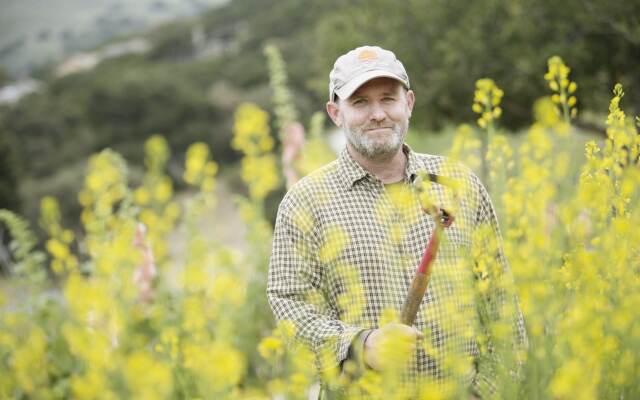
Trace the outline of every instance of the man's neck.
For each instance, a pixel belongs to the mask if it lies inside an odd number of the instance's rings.
[[[395,183],[404,179],[405,171],[407,162],[407,158],[402,147],[393,156],[382,156],[375,158],[367,158],[356,151],[348,145],[347,149],[352,158],[367,171],[378,178],[383,184]]]

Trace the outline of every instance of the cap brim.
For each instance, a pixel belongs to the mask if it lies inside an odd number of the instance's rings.
[[[394,79],[400,82],[403,86],[407,87],[406,82],[399,76],[384,70],[371,70],[359,75],[347,83],[339,89],[335,90],[335,94],[341,99],[346,99],[350,97],[357,89],[365,83],[373,79],[383,77]]]

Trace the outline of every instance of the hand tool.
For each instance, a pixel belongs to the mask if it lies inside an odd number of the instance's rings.
[[[444,228],[448,227],[454,222],[454,217],[450,211],[435,205],[424,193],[423,181],[426,178],[430,181],[446,186],[454,191],[454,196],[457,195],[458,184],[454,179],[432,174],[420,173],[414,184],[419,192],[422,193],[421,200],[421,205],[424,212],[432,216],[435,222],[435,228],[429,240],[408,292],[401,314],[401,323],[411,326],[414,323],[421,303],[423,298],[426,293],[432,266],[436,256],[443,233]]]

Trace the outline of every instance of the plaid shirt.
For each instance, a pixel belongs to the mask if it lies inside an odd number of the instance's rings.
[[[319,368],[335,367],[348,357],[350,346],[363,330],[377,328],[383,312],[400,311],[426,245],[435,228],[434,219],[422,211],[413,183],[419,171],[450,177],[463,183],[464,195],[455,198],[447,187],[434,183],[430,186],[431,198],[442,207],[453,210],[456,221],[447,229],[432,270],[429,286],[414,326],[425,333],[425,344],[417,348],[407,374],[432,379],[439,382],[454,378],[460,384],[473,387],[478,394],[493,391],[493,367],[482,368],[482,352],[477,337],[483,333],[486,338],[492,313],[479,311],[477,283],[491,275],[490,268],[479,271],[470,258],[478,246],[477,228],[486,225],[495,240],[481,240],[486,254],[490,242],[499,245],[490,252],[503,276],[495,282],[510,282],[509,269],[500,246],[500,235],[496,218],[488,193],[474,174],[466,168],[449,162],[444,157],[414,153],[406,144],[403,149],[407,157],[404,185],[410,195],[394,195],[388,187],[353,160],[345,149],[338,159],[299,181],[285,196],[279,207],[269,268],[267,295],[277,320],[291,320],[297,328],[297,335],[318,354],[330,354],[329,361],[320,357]],[[514,349],[526,344],[524,324],[514,295],[510,315]],[[454,372],[440,364],[446,354],[466,355],[468,368]],[[485,295],[493,305],[506,303],[503,289]]]

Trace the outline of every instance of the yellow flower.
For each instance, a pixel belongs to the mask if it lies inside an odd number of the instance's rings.
[[[332,225],[326,229],[324,236],[324,242],[319,251],[318,257],[323,262],[330,262],[337,258],[350,241],[350,238],[343,228],[337,225]]]
[[[199,331],[204,329],[209,321],[207,309],[204,299],[199,296],[194,295],[188,297],[183,301],[182,312],[183,326],[186,331]]]
[[[461,124],[456,130],[448,156],[452,159],[458,161],[464,161],[465,164],[473,170],[477,170],[480,166],[479,150],[481,147],[481,142],[471,127],[466,124]]]
[[[551,100],[558,105],[566,123],[569,123],[570,119],[577,115],[577,111],[574,107],[577,101],[575,96],[568,96],[576,91],[578,85],[574,82],[571,82],[568,78],[570,68],[566,66],[561,58],[556,55],[548,59],[548,70],[544,77],[547,81],[550,88],[554,93]]]
[[[134,201],[139,205],[143,205],[143,206],[148,204],[150,200],[150,195],[148,191],[145,187],[140,187],[135,190],[133,195],[134,197]]]
[[[48,240],[46,245],[47,249],[52,256],[59,259],[64,259],[69,256],[69,251],[68,247],[64,244],[55,239],[50,239],[52,240]]]
[[[570,93],[574,93],[576,91],[578,86],[577,85],[575,82],[571,82],[568,87],[568,92]]]
[[[236,306],[240,306],[244,303],[246,290],[245,283],[236,277],[229,273],[219,273],[214,277],[211,292],[211,296],[215,302],[223,302],[226,304]]]
[[[493,118],[497,119],[501,116],[502,112],[502,109],[499,107],[495,107],[493,111]]]
[[[185,171],[183,175],[184,180],[188,183],[195,185],[199,184],[200,181],[203,174],[203,170],[209,156],[209,148],[205,143],[199,142],[191,145],[188,149],[185,164]]]
[[[42,198],[40,205],[41,219],[43,224],[49,233],[52,234],[52,230],[54,230],[58,227],[60,220],[60,213],[58,201],[54,197],[50,196],[46,196]]]
[[[273,336],[269,336],[263,339],[262,339],[258,347],[258,351],[260,355],[264,358],[268,360],[273,360],[280,357],[284,354],[284,345],[281,339]]]
[[[183,348],[184,360],[184,367],[189,370],[192,374],[198,378],[198,385],[203,388],[200,390],[208,394],[214,391],[220,391],[226,388],[232,387],[238,384],[244,375],[246,363],[243,354],[228,343],[217,341],[202,345],[196,345],[192,343],[185,343]],[[215,359],[215,364],[211,362]]]
[[[588,379],[584,379],[590,374],[585,374],[584,364],[578,360],[570,360],[563,365],[555,376],[550,385],[550,389],[553,396],[557,398],[577,398],[573,396],[586,399],[593,399],[597,398],[592,385],[587,384]]]
[[[552,99],[548,97],[544,97],[537,100],[534,104],[534,114],[535,120],[541,124],[546,127],[552,127],[557,125],[560,121],[560,117]]]
[[[146,140],[144,147],[146,167],[151,171],[158,172],[164,167],[170,156],[170,152],[168,144],[165,138],[160,135],[155,135]]]
[[[300,372],[296,372],[289,377],[289,392],[295,395],[301,394],[305,392],[310,385],[311,384],[310,380],[308,376]]]
[[[325,139],[321,137],[314,137],[312,136],[310,140],[306,141],[302,151],[300,159],[296,164],[296,166],[302,176],[308,174],[313,171],[330,162],[337,157]]]
[[[156,399],[163,399],[169,397],[173,388],[173,379],[171,371],[169,367],[156,359],[146,351],[141,350],[135,352],[128,357],[125,363],[123,372],[125,380],[130,391],[135,398]]]
[[[294,338],[296,333],[296,329],[295,325],[292,321],[288,320],[279,320],[276,329],[274,329],[274,334],[277,333],[281,337],[288,341]]]
[[[269,124],[269,117],[267,113],[254,104],[250,103],[243,103],[236,109],[234,124],[234,136],[232,142],[232,147],[245,153],[246,155],[253,156],[269,151],[273,148],[274,140],[270,135]]]
[[[283,397],[283,395],[286,391],[286,387],[287,387],[284,381],[280,379],[272,379],[274,380],[270,380],[267,384],[267,389],[272,396],[272,398],[278,398]]]
[[[71,390],[75,397],[79,399],[97,399],[101,398],[108,399],[114,399],[117,397],[112,393],[110,391],[106,379],[106,375],[101,370],[91,369],[83,374],[71,377]]]
[[[35,392],[38,387],[47,383],[46,337],[44,332],[38,327],[34,327],[28,334],[21,346],[14,350],[10,358],[9,364],[13,370],[13,374],[17,381],[18,386],[27,394]]]
[[[246,157],[242,159],[242,168],[241,175],[243,180],[249,187],[250,196],[255,199],[263,199],[280,184],[280,180],[277,168],[277,163],[274,155],[269,154],[253,157]]]
[[[495,83],[492,79],[484,78],[476,81],[476,89],[474,93],[474,103],[472,107],[473,111],[482,116],[477,121],[479,126],[484,129],[491,126],[493,120],[498,119],[503,112],[499,106],[504,93]]]
[[[173,189],[171,181],[169,178],[165,178],[155,186],[154,195],[156,201],[160,203],[164,203],[170,199],[173,194]]]
[[[64,229],[66,230],[63,230],[61,238],[64,243],[69,244],[74,240],[74,232],[68,229]]]

